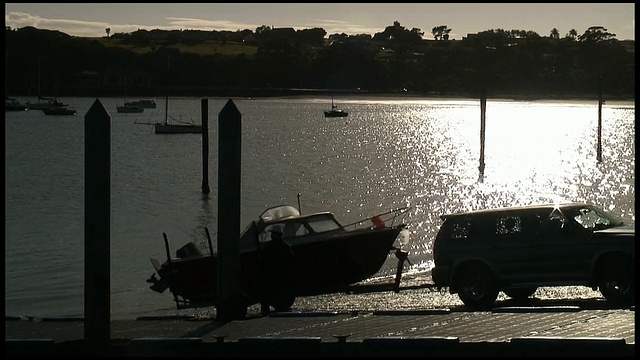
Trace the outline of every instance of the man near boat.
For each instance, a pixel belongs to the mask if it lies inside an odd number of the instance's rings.
[[[278,226],[271,228],[271,241],[267,242],[261,256],[261,273],[263,277],[261,297],[261,315],[267,315],[270,311],[270,305],[277,304],[281,298],[289,298],[292,292],[291,285],[291,275],[294,254],[290,244],[283,240],[282,235],[282,229]]]

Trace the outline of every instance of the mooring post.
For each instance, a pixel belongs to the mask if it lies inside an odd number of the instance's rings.
[[[217,224],[218,230],[217,251],[218,255],[217,274],[217,293],[216,316],[218,320],[226,321],[245,318],[247,308],[240,300],[239,274],[240,270],[239,242],[240,230],[241,169],[241,113],[230,98],[218,115],[218,208]]]
[[[602,163],[602,145],[601,141],[602,129],[602,115],[603,93],[603,79],[601,74],[599,80],[599,92],[598,115],[597,139],[597,161]]]
[[[84,336],[88,346],[96,355],[110,346],[110,195],[110,154],[111,120],[110,116],[100,101],[96,99],[86,114],[84,123],[85,139],[85,216],[84,267]]]
[[[204,98],[206,99],[201,99],[202,126],[203,134],[202,140],[203,142],[203,177],[201,189],[203,194],[209,194],[210,190],[208,182],[209,141],[208,128],[208,99]]]
[[[480,175],[482,176],[484,175],[485,163],[484,159],[485,145],[486,107],[486,102],[487,94],[486,89],[481,90],[480,105],[481,110],[480,143],[480,162],[479,167]]]

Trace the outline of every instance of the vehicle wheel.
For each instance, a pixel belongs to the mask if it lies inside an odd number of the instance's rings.
[[[537,287],[527,287],[523,288],[509,288],[503,289],[503,292],[508,296],[517,301],[522,301],[526,300],[531,296],[534,294],[537,289]]]
[[[487,267],[474,265],[465,267],[456,277],[456,286],[458,290],[458,296],[466,306],[477,309],[486,309],[492,307],[497,297],[500,290],[494,275]]]
[[[295,301],[295,296],[283,296],[273,300],[270,305],[273,307],[276,312],[284,312],[290,310]]]
[[[600,269],[598,276],[599,280],[598,284],[599,290],[602,294],[609,302],[617,304],[633,304],[635,300],[635,272],[631,261],[620,261],[620,259],[614,259],[606,262]]]

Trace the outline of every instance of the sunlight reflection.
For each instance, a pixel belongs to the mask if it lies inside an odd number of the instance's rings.
[[[633,109],[605,109],[603,135],[605,146],[603,152],[609,160],[603,164],[596,162],[597,113],[592,105],[545,104],[488,101],[486,114],[485,167],[483,181],[478,181],[480,149],[480,115],[479,104],[468,107],[468,103],[443,107],[426,104],[414,105],[411,111],[396,115],[396,121],[387,126],[398,135],[407,157],[392,160],[395,164],[411,170],[402,178],[405,202],[414,205],[414,218],[425,220],[414,224],[412,238],[419,238],[425,234],[429,244],[435,235],[441,222],[439,215],[455,212],[497,207],[580,201],[596,203],[606,208],[624,196],[619,189],[632,189],[634,178],[634,165],[625,160],[621,161],[612,158],[634,153],[634,149],[624,145],[633,130]],[[616,113],[614,118],[627,120],[607,124],[607,116],[613,117],[612,111]],[[411,250],[432,252],[428,246]],[[635,220],[635,214],[626,214],[629,219]]]

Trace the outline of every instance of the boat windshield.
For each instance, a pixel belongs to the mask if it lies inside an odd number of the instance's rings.
[[[334,218],[330,216],[323,216],[321,217],[317,217],[308,221],[308,225],[312,228],[315,233],[321,233],[336,230],[341,228],[340,224],[338,224]]]

